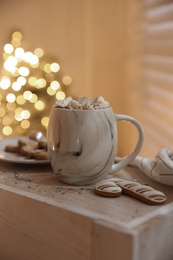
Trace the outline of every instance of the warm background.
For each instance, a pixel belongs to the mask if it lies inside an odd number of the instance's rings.
[[[71,96],[76,97],[82,95],[94,97],[101,95],[108,100],[116,113],[128,114],[135,117],[143,124],[145,131],[145,143],[140,155],[154,157],[159,148],[166,147],[172,148],[173,137],[172,133],[173,121],[172,113],[173,105],[173,94],[172,90],[173,82],[173,55],[171,46],[173,42],[173,6],[172,1],[150,0],[122,0],[57,0],[32,0],[28,1],[16,0],[1,0],[0,7],[0,54],[3,53],[3,45],[8,42],[10,34],[16,30],[21,31],[26,49],[33,50],[38,47],[42,48],[44,52],[59,59],[63,72],[71,76],[73,81],[69,91]],[[122,123],[119,129],[119,144],[118,151],[119,155],[125,155],[133,149],[133,144],[137,137],[133,126]],[[0,66],[3,62],[2,55],[0,55]]]

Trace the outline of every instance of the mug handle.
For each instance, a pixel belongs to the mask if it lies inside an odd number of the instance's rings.
[[[127,121],[131,123],[137,128],[139,136],[138,135],[138,140],[135,148],[132,153],[127,156],[122,158],[118,163],[112,165],[111,173],[117,172],[118,171],[126,166],[133,161],[140,151],[142,147],[144,140],[144,131],[142,125],[134,118],[130,116],[126,115],[118,114],[114,114],[115,118],[115,122],[122,121]]]

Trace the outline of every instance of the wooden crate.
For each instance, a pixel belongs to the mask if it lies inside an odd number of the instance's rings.
[[[148,184],[155,188],[160,190],[165,193],[168,199],[164,205],[158,206],[150,206],[124,195],[118,198],[104,198],[95,194],[93,190],[93,186],[85,186],[79,187],[66,185],[58,181],[57,177],[53,174],[49,165],[20,165],[1,163],[0,168],[0,259],[5,260],[82,260],[156,260],[168,260],[173,259],[173,189],[157,183],[149,179],[138,170],[132,167],[128,167],[117,174],[120,177],[131,180],[134,179],[142,183]]]

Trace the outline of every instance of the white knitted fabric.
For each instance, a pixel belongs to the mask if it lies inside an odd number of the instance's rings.
[[[164,148],[157,153],[154,160],[148,158],[140,157],[136,157],[130,165],[129,163],[129,165],[137,167],[145,174],[152,179],[158,182],[168,186],[172,186],[173,188],[173,152],[169,152],[168,149]],[[116,158],[115,162],[116,161],[119,161],[120,159]]]

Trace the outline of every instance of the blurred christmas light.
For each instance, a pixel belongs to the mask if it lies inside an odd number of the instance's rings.
[[[40,88],[44,88],[46,85],[47,84],[45,79],[41,78],[37,80],[35,86],[35,87],[39,89]]]
[[[22,61],[24,55],[24,51],[23,48],[20,47],[16,49],[15,52],[15,57],[19,60],[17,61]]]
[[[48,117],[43,117],[41,120],[42,125],[46,127],[48,123],[49,119]]]
[[[25,77],[21,76],[20,75],[17,79],[17,83],[22,86],[24,86],[25,85],[27,81]]]
[[[29,119],[30,116],[30,112],[27,110],[23,110],[21,113],[21,115],[23,118],[24,119]]]
[[[50,66],[50,70],[53,72],[58,72],[60,68],[59,64],[57,63],[52,63]]]
[[[64,76],[62,79],[62,83],[63,81],[64,85],[68,85],[67,86],[71,84],[72,82],[72,78],[69,76]]]
[[[4,63],[4,67],[7,71],[12,72],[13,70],[16,66],[18,62],[18,61],[15,57],[11,56],[10,55]]]
[[[2,131],[4,135],[8,136],[12,134],[12,128],[10,126],[7,126],[3,127]]]
[[[62,91],[58,91],[56,95],[56,98],[59,99],[63,100],[65,97],[65,93]]]
[[[50,85],[50,87],[54,90],[56,90],[60,88],[60,83],[57,81],[52,81]]]
[[[19,95],[18,97],[17,95],[16,102],[17,104],[21,105],[25,104],[26,101],[24,97],[22,96],[24,95]]]
[[[2,77],[1,82],[0,80],[0,85],[1,89],[5,89],[4,90],[9,88],[11,84],[11,82],[9,78],[7,77]]]
[[[34,105],[36,109],[40,111],[44,109],[45,107],[45,105],[43,101],[39,100],[35,102]]]
[[[32,98],[32,92],[28,90],[24,92],[23,95],[24,99],[29,100]]]
[[[37,48],[36,50],[35,48],[34,54],[39,57],[42,57],[44,53],[43,49],[39,48]]]
[[[12,87],[13,90],[18,91],[21,89],[21,85],[17,82],[13,82]]]
[[[43,68],[46,73],[50,73],[51,72],[50,65],[48,62],[47,64],[45,64]]]
[[[66,97],[68,90],[67,86],[71,85],[72,81],[71,77],[66,75],[66,76],[61,75],[59,62],[47,56],[44,57],[45,54],[43,48],[36,48],[33,52],[28,50],[26,51],[22,46],[22,32],[16,31],[11,36],[11,41],[10,41],[4,45],[4,52],[2,55],[4,62],[3,67],[1,71],[0,84],[0,123],[2,131],[2,135],[7,136],[19,134],[25,134],[33,130],[45,132],[47,127],[51,108],[55,103],[56,99],[63,99]]]
[[[13,52],[14,48],[11,44],[6,44],[4,47],[4,51],[9,54],[11,54]]]
[[[12,39],[17,40],[15,41],[20,41],[22,39],[22,35],[21,32],[16,31],[16,33],[15,31],[12,35]]]
[[[28,100],[32,103],[35,103],[38,99],[37,95],[36,94],[32,94],[31,98]]]
[[[10,103],[14,103],[16,98],[14,94],[10,93],[6,96],[6,100]]]
[[[23,66],[19,68],[18,71],[20,75],[25,77],[29,75],[30,72],[28,68]]]
[[[30,122],[27,120],[23,120],[21,123],[21,127],[25,129],[28,129],[30,126]]]

